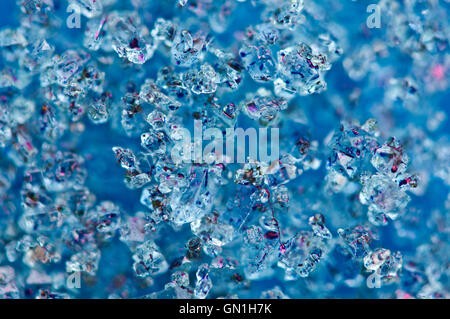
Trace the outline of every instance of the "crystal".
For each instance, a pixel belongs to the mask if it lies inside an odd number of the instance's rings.
[[[396,219],[404,210],[411,198],[401,189],[387,176],[379,174],[374,174],[369,179],[364,182],[363,188],[360,194],[360,200],[362,204],[370,205],[370,208],[379,213],[382,213],[392,219]]]
[[[311,48],[306,43],[300,43],[296,46],[287,48],[278,52],[277,75],[275,82],[275,91],[277,95],[284,93],[291,94],[298,93],[301,95],[307,95],[320,92],[326,88],[326,83],[323,78],[323,73],[330,68],[330,66],[325,55],[320,54],[314,54]]]
[[[120,147],[113,147],[112,149],[116,156],[117,160],[122,167],[129,170],[138,168],[138,164],[136,158],[134,154],[131,150],[127,149],[124,149]]]
[[[102,0],[69,0],[69,5],[70,5],[78,11],[84,15],[89,18],[95,17],[101,14],[103,9],[102,2]]]
[[[275,71],[275,63],[273,59],[271,51],[269,47],[262,43],[257,43],[253,44],[249,44],[245,45],[240,49],[239,54],[243,62],[244,66],[247,70],[252,79],[259,82],[265,82],[272,81]]]
[[[249,116],[254,119],[269,122],[273,121],[277,116],[279,112],[287,108],[287,101],[283,98],[279,98],[268,95],[271,94],[263,90],[259,90],[258,93],[261,94],[251,98],[244,102],[242,108],[246,113]]]
[[[86,217],[89,223],[93,225],[99,232],[104,232],[104,233],[116,231],[120,227],[121,215],[120,209],[113,202],[107,201],[103,201],[93,209],[89,211]]]
[[[324,254],[323,249],[323,243],[319,240],[311,236],[311,234],[307,232],[300,232],[284,244],[278,261],[278,266],[284,269],[287,274],[295,274],[301,277],[308,277],[312,271],[314,271]]]
[[[137,64],[143,64],[154,55],[154,47],[152,43],[149,39],[142,35],[141,27],[139,24],[140,22],[135,20],[132,16],[120,15],[113,15],[109,17],[108,26],[109,31],[112,37],[112,47],[121,58],[126,58],[131,62]]]
[[[309,223],[312,228],[315,235],[322,238],[327,239],[331,239],[332,237],[331,233],[325,226],[325,218],[323,215],[319,214],[315,214],[315,215],[310,217],[309,219]]]
[[[212,281],[209,276],[209,267],[207,264],[203,264],[199,266],[199,267],[196,274],[197,281],[195,287],[194,293],[195,297],[199,298],[200,299],[205,299],[207,296],[212,287],[213,286]]]
[[[4,266],[0,267],[0,295],[1,299],[15,299],[20,298],[20,295],[19,290],[16,284],[14,267],[13,268],[9,266]]]
[[[401,253],[399,252],[392,253],[389,249],[380,248],[375,250],[368,253],[364,258],[364,267],[370,271],[374,271],[379,276],[383,283],[391,283],[399,278],[399,273],[402,267],[403,257]]]
[[[407,167],[409,159],[402,149],[402,148],[398,141],[391,137],[385,144],[383,144],[380,148],[376,149],[375,153],[371,161],[372,165],[381,173],[389,175],[400,173],[404,173]]]
[[[83,251],[73,255],[66,263],[66,271],[70,273],[75,272],[83,272],[91,276],[95,275],[98,269],[100,258],[100,251],[96,249],[94,249],[87,251]]]

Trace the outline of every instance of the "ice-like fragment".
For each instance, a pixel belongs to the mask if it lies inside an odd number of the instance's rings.
[[[55,152],[50,151],[42,155],[41,161],[43,169],[42,172],[44,184],[47,190],[55,192],[64,191],[83,184],[87,174],[83,166],[83,159],[74,153],[57,151]]]
[[[199,69],[193,69],[187,72],[182,76],[186,86],[190,88],[193,93],[198,94],[208,94],[216,92],[218,80],[216,73],[213,67],[206,63],[201,65]]]
[[[185,246],[186,250],[186,254],[187,258],[191,260],[199,258],[201,254],[203,243],[200,237],[194,237],[190,239],[189,239]]]
[[[268,236],[266,237],[262,228],[258,226],[251,226],[245,229],[244,238],[246,245],[242,246],[240,251],[241,259],[240,263],[244,268],[244,272],[249,279],[257,279],[267,277],[273,274],[273,264],[276,263],[276,256],[277,252],[276,245],[278,242],[277,236]],[[274,232],[269,231],[266,233],[273,234]]]
[[[373,63],[375,59],[374,51],[372,47],[368,45],[363,46],[363,47],[356,50],[350,55],[345,58],[343,62],[344,69],[346,70],[350,78],[356,81],[359,81],[363,79],[371,69],[373,67]]]
[[[53,55],[54,51],[54,47],[49,44],[46,39],[40,39],[35,42],[27,46],[26,53],[21,58],[20,63],[31,71],[33,72],[50,66],[51,64],[51,59]]]
[[[244,44],[240,49],[239,54],[243,62],[244,66],[247,70],[252,79],[258,82],[265,82],[272,81],[275,73],[276,67],[272,55],[270,48],[264,43],[257,42],[253,43]]]
[[[51,205],[52,201],[44,185],[42,173],[40,169],[33,167],[26,171],[25,170],[24,179],[24,183],[21,190],[22,204],[25,212],[37,210],[41,210]]]
[[[141,99],[138,93],[134,92],[127,92],[122,99],[123,105],[121,112],[121,124],[123,129],[128,136],[139,136],[142,130],[146,125],[142,120],[144,119],[144,115],[143,108],[141,104]]]
[[[213,286],[212,281],[209,276],[209,268],[208,264],[203,264],[199,266],[199,267],[196,274],[197,281],[195,287],[194,293],[195,297],[199,298],[200,299],[205,299],[207,296],[212,287]]]
[[[197,166],[192,168],[192,172],[188,178],[189,181],[185,189],[179,189],[175,188],[171,195],[170,206],[172,210],[171,215],[172,220],[176,225],[180,225],[191,222],[201,217],[205,214],[209,212],[212,206],[213,192],[215,192],[213,183],[208,175],[210,174],[206,168],[201,166]]]
[[[399,278],[399,273],[402,267],[403,259],[402,253],[398,252],[392,253],[389,249],[380,248],[369,252],[364,258],[364,265],[366,269],[370,271],[375,272],[382,282],[383,283],[388,284],[400,279]]]
[[[205,38],[201,36],[192,35],[188,30],[179,30],[176,35],[171,50],[172,56],[176,65],[184,66],[186,67],[190,66],[194,63],[199,61],[201,58],[202,51],[205,45]]]
[[[168,209],[169,202],[169,198],[164,194],[159,191],[157,185],[153,186],[147,187],[142,190],[140,199],[140,203],[148,207],[151,211],[150,216],[155,223],[159,223],[160,222],[169,220],[169,213]]]
[[[106,26],[107,18],[105,17],[98,18],[90,19],[87,23],[83,43],[86,48],[93,51],[96,51],[100,49],[104,43],[105,36],[107,33]]]
[[[235,229],[230,225],[218,222],[218,212],[213,212],[206,215],[201,219],[197,219],[191,223],[191,230],[195,235],[204,237],[207,241],[205,245],[209,244],[217,246],[223,246],[229,243],[234,239],[235,235]]]
[[[403,173],[406,171],[409,160],[408,156],[404,152],[402,147],[398,141],[394,138],[390,138],[388,141],[375,151],[375,153],[371,160],[372,165],[377,169],[380,173],[390,175],[395,175],[399,173]]]
[[[330,170],[329,168],[326,178],[326,189],[332,192],[337,193],[343,191],[348,183],[348,178],[333,168],[331,168]]]
[[[103,201],[93,209],[89,211],[85,219],[98,230],[97,231],[104,233],[113,232],[120,228],[121,212],[119,207],[112,202],[108,201]]]
[[[19,224],[23,230],[30,233],[35,232],[41,233],[53,231],[61,226],[63,222],[63,217],[60,211],[60,207],[55,206],[46,207],[42,204],[34,209],[29,210],[24,213],[19,221]],[[33,194],[29,192],[27,195],[32,196]]]
[[[82,70],[76,77],[68,86],[64,88],[64,92],[67,96],[71,96],[76,97],[81,96],[81,97],[86,95],[89,90],[98,95],[103,99],[111,98],[112,94],[109,91],[103,92],[103,85],[105,77],[105,73],[100,71],[95,64],[90,64],[85,66]]]
[[[237,119],[237,115],[239,114],[240,110],[240,108],[234,104],[233,103],[229,103],[222,107],[219,114],[224,115],[220,117],[223,118],[225,122],[234,123]]]
[[[283,94],[293,94],[297,93],[301,95],[307,95],[320,92],[326,88],[326,84],[323,78],[323,73],[330,68],[330,66],[325,55],[321,54],[314,54],[311,48],[306,43],[300,43],[295,47],[289,47],[278,52],[277,77],[275,84],[275,91],[278,95]]]
[[[263,23],[265,24],[258,24],[256,27],[257,37],[262,41],[270,45],[274,44],[279,40],[280,34],[279,30],[273,25],[268,23]]]
[[[142,187],[151,181],[151,176],[147,173],[140,173],[139,171],[135,170],[130,170],[126,172],[125,177],[125,183],[128,188],[133,189],[141,188]]]
[[[183,173],[179,172],[173,172],[167,171],[169,172],[165,172],[158,175],[159,180],[159,184],[158,188],[161,193],[166,194],[167,194],[173,191],[181,188],[185,188],[188,184],[188,182],[189,182],[187,178]]]
[[[370,249],[370,243],[374,240],[374,236],[372,232],[364,227],[359,225],[352,228],[348,228],[344,229],[340,228],[337,231],[339,235],[344,241],[348,245],[353,256],[357,257],[361,257],[367,253]]]
[[[168,265],[165,258],[160,252],[158,247],[153,241],[149,240],[138,246],[136,248],[133,258],[134,261],[133,268],[135,271],[137,276],[142,277],[146,277],[152,275],[157,275],[166,272],[168,269]]]
[[[97,16],[101,14],[103,9],[103,0],[69,0],[69,5],[77,11],[89,18],[92,18]]]
[[[80,51],[68,50],[58,57],[55,56],[53,66],[49,69],[47,83],[55,83],[55,82],[61,86],[65,86],[69,85],[72,80],[76,77],[78,73],[82,71],[83,65],[89,60],[90,56],[84,52]],[[44,72],[40,76],[44,75]]]
[[[28,86],[31,82],[32,78],[32,73],[29,72],[21,68],[15,69],[9,67],[5,67],[0,73],[0,88],[13,87],[22,90]]]
[[[258,95],[252,97],[246,100],[243,105],[242,108],[246,113],[249,116],[254,119],[262,121],[266,123],[272,122],[278,115],[281,111],[287,109],[287,102],[285,98],[279,97],[274,97],[270,95],[270,93],[263,89],[259,89],[257,92]]]
[[[142,64],[144,63],[153,56],[155,49],[153,44],[150,38],[144,36],[141,30],[140,21],[137,20],[132,16],[116,14],[109,17],[108,27],[112,37],[112,47],[121,58],[126,58],[131,62],[137,64]]]
[[[66,263],[66,271],[69,273],[79,272],[83,272],[87,274],[92,276],[96,275],[98,269],[100,258],[100,250],[94,248],[89,250],[84,250],[78,253],[73,255]]]
[[[23,124],[31,118],[35,109],[35,103],[31,100],[27,99],[22,96],[19,96],[11,102],[10,109],[10,118],[13,123]]]
[[[151,31],[151,35],[157,43],[158,42],[163,42],[167,47],[171,47],[175,38],[177,28],[176,24],[169,20],[167,20],[163,18],[158,18],[155,22],[153,29]]]
[[[304,0],[289,0],[287,1],[281,1],[283,2],[275,1],[273,4],[275,8],[269,11],[271,15],[270,16],[271,21],[278,26],[284,28],[288,28],[293,29],[298,23],[302,21],[301,17],[301,13],[304,7]]]
[[[129,149],[125,149],[121,147],[113,147],[112,149],[115,154],[117,160],[120,165],[124,168],[128,170],[138,169],[138,163],[136,157],[133,152]]]
[[[149,154],[154,155],[158,154],[160,155],[165,153],[166,151],[166,143],[168,142],[168,138],[166,134],[162,131],[152,131],[150,132],[146,132],[141,134],[141,143],[142,147],[144,147]]]
[[[174,71],[173,67],[162,67],[158,73],[156,84],[167,93],[167,96],[173,101],[177,102],[172,106],[168,104],[169,110],[174,110],[181,106],[181,104],[190,106],[192,103],[192,95],[190,90],[184,84],[182,78],[183,74]]]
[[[87,110],[89,118],[93,123],[98,124],[105,123],[109,119],[110,113],[110,107],[112,95],[108,92],[105,92],[98,97],[95,97],[89,106],[88,110]]]
[[[159,87],[151,80],[146,80],[144,84],[142,85],[140,93],[140,97],[143,101],[154,105],[162,110],[174,110],[178,109],[181,105],[178,101],[170,97],[163,93]]]
[[[171,274],[171,282],[165,286],[165,288],[172,287],[172,286],[185,287],[189,287],[190,282],[188,273],[183,271],[177,271]]]
[[[44,104],[40,109],[40,113],[38,118],[39,132],[43,138],[49,141],[54,141],[60,138],[64,133],[66,129],[67,125],[66,119],[64,114],[56,107],[52,105],[48,104]]]
[[[368,169],[367,164],[378,147],[377,138],[363,128],[355,125],[348,125],[344,124],[334,134],[329,143],[329,147],[333,149],[332,153],[328,159],[328,168],[334,167],[338,173],[345,172],[351,179],[364,169]]]
[[[218,61],[213,65],[216,73],[216,79],[217,83],[224,84],[229,88],[233,89],[237,89],[242,82],[242,72],[244,68],[236,58],[230,53],[217,49],[212,52],[218,57]]]
[[[50,242],[49,238],[44,236],[40,236],[34,239],[30,237],[26,238],[22,244],[16,246],[16,249],[23,253],[23,262],[27,265],[31,267],[35,267],[38,262],[43,264],[52,263],[58,263],[61,259],[61,253],[57,246]]]
[[[279,255],[278,266],[282,268],[291,276],[295,274],[301,277],[308,277],[313,270],[317,267],[317,264],[323,256],[324,252],[324,245],[319,237],[312,236],[310,232],[300,232],[283,244]]]
[[[93,205],[95,201],[95,196],[86,188],[83,188],[63,193],[64,202],[67,206],[67,207],[73,215],[81,217],[84,216],[87,212]]]
[[[266,171],[265,179],[265,183],[270,187],[272,187],[285,184],[294,179],[298,176],[297,173],[297,167],[296,165],[298,161],[290,154],[286,154],[281,157],[278,161],[274,161]]]
[[[146,121],[152,126],[154,130],[162,129],[165,127],[167,120],[166,115],[163,113],[157,110],[155,110],[148,114]]]

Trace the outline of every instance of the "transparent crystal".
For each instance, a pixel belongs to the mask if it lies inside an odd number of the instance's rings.
[[[121,213],[120,208],[110,201],[103,201],[93,209],[89,211],[86,217],[89,223],[93,225],[99,232],[107,233],[116,231],[120,227],[121,217]]]
[[[199,267],[196,274],[197,281],[195,286],[194,293],[195,297],[199,298],[200,299],[205,299],[207,296],[212,287],[213,286],[212,281],[209,276],[209,268],[208,264],[203,264],[199,266]]]
[[[202,64],[199,69],[194,69],[185,73],[183,76],[184,84],[189,87],[193,93],[198,94],[208,94],[216,92],[218,80],[216,73],[214,69],[211,65],[207,64]]]
[[[69,4],[78,11],[82,14],[89,18],[95,17],[101,14],[103,9],[102,0],[69,0]]]
[[[176,65],[184,66],[187,67],[200,60],[202,51],[205,45],[205,39],[201,36],[194,36],[187,30],[182,30],[177,32],[171,50],[172,56]]]
[[[138,246],[136,248],[133,258],[134,261],[133,268],[135,271],[137,276],[142,277],[146,277],[150,275],[155,275],[163,273],[168,270],[168,265],[164,257],[160,252],[158,247],[153,241],[149,240]]]
[[[301,42],[295,47],[289,47],[278,52],[277,77],[275,84],[275,91],[277,95],[286,93],[289,94],[293,94],[297,93],[301,95],[307,95],[320,92],[326,88],[326,84],[323,78],[323,72],[329,69],[330,66],[325,55],[319,54],[314,54],[311,48],[306,44]]]
[[[386,175],[376,174],[366,180],[360,193],[360,200],[362,204],[369,205],[374,211],[385,214],[387,216],[392,219],[396,219],[404,210],[411,198],[396,184]]]

